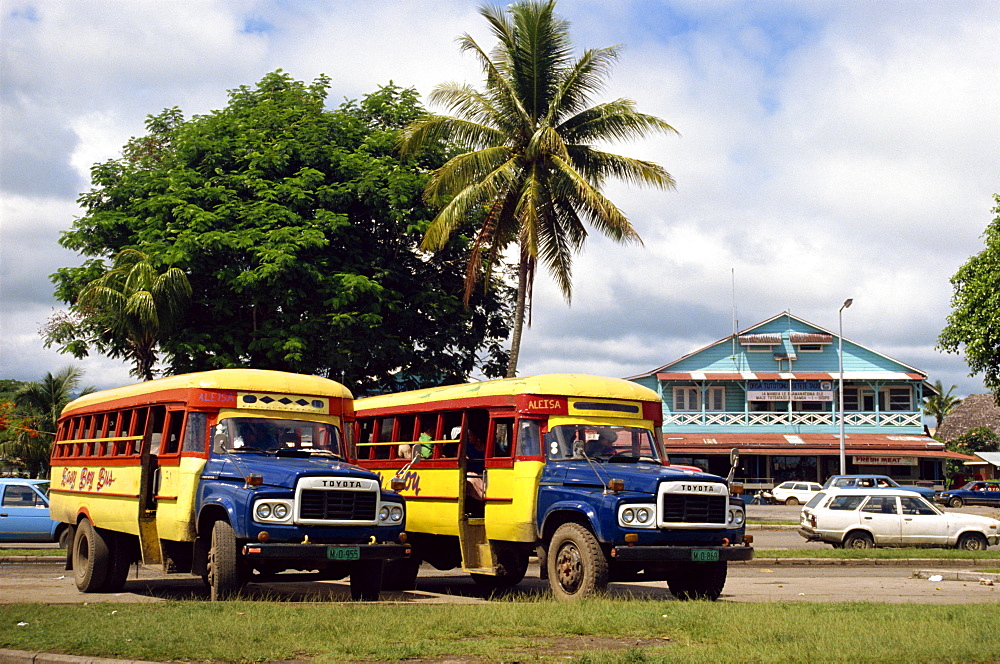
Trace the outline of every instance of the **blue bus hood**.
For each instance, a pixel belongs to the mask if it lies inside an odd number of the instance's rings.
[[[203,474],[215,474],[226,477],[244,477],[246,473],[253,473],[262,475],[264,485],[293,489],[296,485],[297,479],[301,477],[330,476],[345,478],[374,480],[381,485],[379,475],[348,463],[329,458],[316,457],[302,458],[242,454],[236,455],[237,463],[228,457],[223,456],[210,459]]]
[[[655,495],[660,481],[690,481],[727,483],[724,478],[714,475],[672,468],[652,463],[608,463],[596,462],[592,465],[585,460],[573,460],[546,464],[541,481],[561,483],[565,486],[597,486],[606,485],[610,479],[621,479],[624,483],[624,493],[635,492]]]

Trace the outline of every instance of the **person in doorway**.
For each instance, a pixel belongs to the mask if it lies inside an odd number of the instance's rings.
[[[471,426],[467,432],[466,451],[466,512],[473,516],[483,516],[485,503],[485,486],[484,479],[485,457],[485,444],[484,437]]]

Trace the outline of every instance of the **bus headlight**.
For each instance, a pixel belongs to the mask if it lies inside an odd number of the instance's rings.
[[[738,528],[743,527],[745,520],[745,514],[743,509],[738,507],[730,507],[729,510],[728,527]]]
[[[273,499],[264,499],[257,501],[254,507],[253,513],[255,521],[266,523],[281,523],[289,521],[292,513],[291,502],[287,500]]]
[[[386,503],[380,508],[379,515],[379,525],[399,525],[403,520],[404,513],[403,508],[400,504],[394,503]]]
[[[655,508],[653,505],[641,504],[629,504],[619,507],[618,517],[619,525],[623,527],[632,528],[650,528],[655,526]]]

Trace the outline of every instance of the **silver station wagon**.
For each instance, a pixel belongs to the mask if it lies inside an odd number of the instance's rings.
[[[825,489],[810,500],[801,511],[799,534],[808,540],[827,542],[836,547],[863,549],[875,547],[955,547],[968,550],[985,550],[988,546],[1000,543],[1000,521],[987,517],[957,513],[945,513],[921,496],[910,491],[899,489]]]

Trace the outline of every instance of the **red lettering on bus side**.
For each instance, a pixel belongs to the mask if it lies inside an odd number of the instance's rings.
[[[83,468],[80,472],[80,479],[78,487],[81,490],[87,489],[88,490],[93,487],[95,474],[91,469]]]
[[[115,482],[115,479],[112,471],[102,467],[99,471],[98,476],[98,481],[97,486],[98,490],[102,489],[105,486],[109,486]]]
[[[68,468],[64,468],[62,473],[61,482],[61,486],[71,488],[75,485],[76,481],[77,475],[76,471],[72,471]]]

